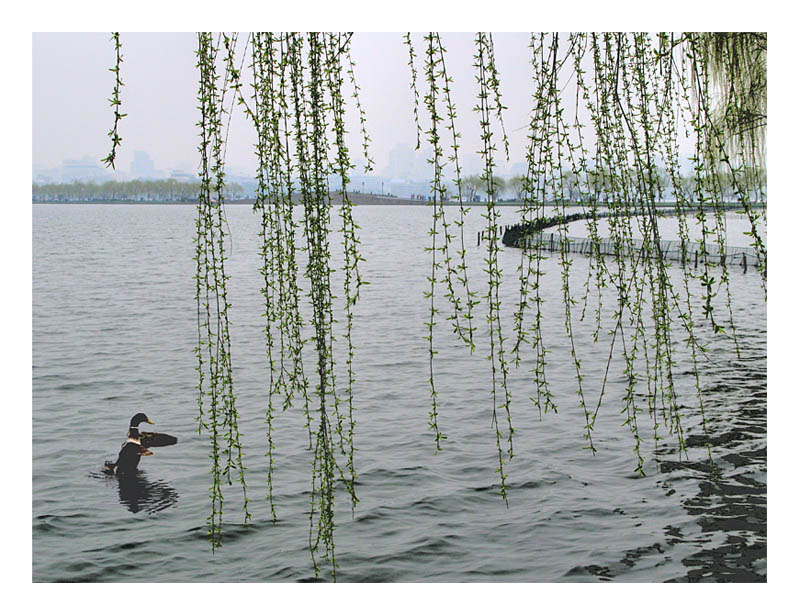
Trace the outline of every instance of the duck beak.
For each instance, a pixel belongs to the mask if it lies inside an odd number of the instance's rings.
[[[147,418],[146,422],[152,425],[154,425],[154,422],[148,419]]]

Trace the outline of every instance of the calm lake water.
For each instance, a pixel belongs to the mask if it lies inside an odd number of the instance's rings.
[[[352,515],[345,491],[337,492],[336,545],[339,581],[573,582],[578,581],[766,581],[766,303],[757,271],[731,271],[732,310],[741,353],[738,358],[730,335],[711,335],[702,322],[697,329],[710,349],[700,371],[716,476],[708,462],[694,388],[694,377],[683,343],[676,347],[675,381],[687,437],[689,460],[678,456],[675,439],[665,432],[657,450],[652,443],[652,419],[641,414],[646,476],[637,477],[633,439],[621,413],[626,384],[621,367],[613,362],[594,436],[596,456],[584,449],[583,414],[577,403],[575,372],[565,334],[558,257],[549,258],[542,284],[549,379],[559,410],[541,417],[528,399],[534,394],[529,359],[510,373],[516,454],[509,465],[509,507],[497,494],[486,323],[482,303],[478,349],[473,356],[451,335],[443,314],[437,331],[440,426],[448,438],[438,455],[428,425],[429,404],[425,290],[429,271],[428,208],[358,206],[355,215],[361,228],[364,286],[355,333],[358,505]],[[255,216],[249,206],[228,206],[233,252],[229,264],[235,385],[244,443],[252,523],[242,526],[241,499],[235,485],[226,491],[224,545],[212,555],[204,521],[210,513],[209,438],[197,434],[193,239],[194,207],[179,205],[33,205],[33,581],[299,581],[314,578],[307,542],[311,459],[301,411],[289,411],[275,418],[277,524],[271,522],[266,493],[265,397],[267,385]],[[131,416],[141,410],[156,422],[155,429],[177,436],[180,442],[142,460],[142,474],[131,483],[101,474],[103,460],[116,458]],[[594,345],[593,303],[589,302],[586,321],[573,324],[584,371],[587,402],[594,409],[609,351],[606,329]],[[475,207],[465,224],[475,291],[483,295],[487,288],[476,236],[484,221]],[[506,248],[499,257],[506,274],[503,296],[504,324],[510,337],[519,251]],[[571,286],[579,299],[589,270],[589,259],[573,254]],[[743,218],[729,216],[730,244],[745,246]],[[503,225],[519,221],[512,208],[505,208]],[[306,365],[314,367],[311,344]]]

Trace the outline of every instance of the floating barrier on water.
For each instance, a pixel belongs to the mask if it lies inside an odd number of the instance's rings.
[[[660,240],[658,250],[653,246],[653,242],[640,239],[630,239],[621,244],[607,238],[598,239],[564,236],[558,233],[550,233],[536,232],[527,234],[513,233],[510,227],[504,234],[503,243],[508,246],[526,249],[541,249],[554,252],[563,251],[591,256],[606,255],[616,256],[621,252],[621,256],[634,258],[643,254],[657,255],[659,251],[666,260],[676,261],[696,266],[702,263],[718,265],[722,263],[741,266],[746,273],[748,266],[758,265],[758,258],[756,252],[752,247],[736,247],[709,242],[704,246],[697,242],[677,240]]]
[[[747,272],[748,265],[759,265],[759,256],[754,247],[721,246],[715,242],[700,243],[681,239],[660,241],[657,250],[652,242],[639,239],[631,239],[621,243],[609,238],[598,239],[564,236],[560,233],[544,233],[544,229],[590,218],[589,212],[576,212],[572,214],[538,218],[527,222],[504,227],[502,241],[505,246],[528,249],[537,247],[544,250],[582,254],[592,256],[606,255],[616,256],[620,253],[623,258],[636,257],[646,253],[654,256],[660,252],[664,259],[692,264],[696,267],[701,263],[739,265]],[[648,214],[644,210],[629,212],[608,211],[591,214],[596,219],[619,216],[642,215]],[[676,215],[684,210],[670,208],[657,210],[657,217]],[[741,205],[718,205],[721,210],[738,211]],[[477,241],[479,245],[482,238],[480,233]]]

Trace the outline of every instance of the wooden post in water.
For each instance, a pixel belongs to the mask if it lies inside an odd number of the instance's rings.
[[[746,254],[743,253],[742,256],[743,273],[747,274],[747,267]]]
[[[695,261],[694,265],[695,269],[698,267],[698,251],[695,251]]]

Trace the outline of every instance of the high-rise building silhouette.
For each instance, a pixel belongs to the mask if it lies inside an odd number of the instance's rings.
[[[146,151],[136,150],[138,151],[134,151],[134,156],[130,166],[131,173],[131,177],[136,178],[144,178],[153,177],[155,174],[155,164]]]

